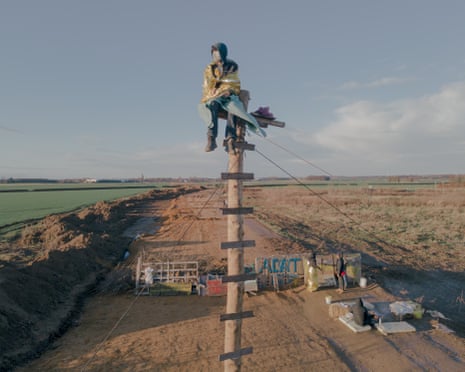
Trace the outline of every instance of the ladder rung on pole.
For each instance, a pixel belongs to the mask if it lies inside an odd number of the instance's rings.
[[[235,282],[241,282],[249,280],[253,280],[257,278],[257,274],[253,273],[255,274],[243,274],[226,276],[222,277],[222,283]]]
[[[241,319],[254,317],[253,311],[244,311],[244,312],[225,314],[221,314],[220,317],[220,321],[235,320]]]
[[[254,178],[254,174],[252,173],[221,173],[221,178],[224,180],[253,180]]]
[[[221,249],[241,248],[255,247],[255,241],[253,240],[243,240],[245,241],[240,241],[222,242],[221,245]]]
[[[242,150],[246,150],[253,151],[255,150],[255,146],[254,144],[250,144],[245,142],[235,142],[234,145],[237,148]]]
[[[230,359],[237,359],[244,355],[252,354],[253,350],[253,348],[251,347],[247,347],[238,351],[226,353],[220,355],[219,358],[220,361],[224,361]]]
[[[240,207],[236,208],[222,208],[223,214],[224,215],[236,215],[249,214],[253,213],[253,207]]]

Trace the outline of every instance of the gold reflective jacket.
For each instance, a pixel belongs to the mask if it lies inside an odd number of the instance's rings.
[[[227,92],[234,94],[239,95],[240,91],[240,81],[238,72],[238,68],[233,71],[225,71],[221,74],[218,67],[215,63],[210,63],[205,69],[204,73],[203,88],[203,93],[201,103],[205,103],[214,98],[220,97]]]

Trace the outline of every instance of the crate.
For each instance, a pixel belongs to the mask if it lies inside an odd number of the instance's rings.
[[[211,280],[207,280],[206,283],[207,296],[222,296],[227,295],[227,283],[222,283],[222,279],[213,279]]]

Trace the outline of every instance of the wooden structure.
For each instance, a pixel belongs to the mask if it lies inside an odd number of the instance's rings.
[[[254,150],[256,146],[246,143],[245,138],[246,124],[240,120],[236,124],[236,132],[237,138],[234,142],[231,138],[224,146],[228,148],[229,159],[228,172],[222,174],[222,179],[227,180],[228,188],[227,208],[223,208],[223,214],[227,216],[227,242],[221,243],[221,248],[228,250],[228,274],[222,281],[228,283],[227,291],[226,314],[221,315],[220,320],[225,321],[225,333],[224,354],[220,354],[220,361],[224,361],[224,371],[241,371],[241,356],[253,353],[252,347],[241,348],[241,331],[243,318],[253,317],[253,313],[249,311],[243,312],[242,308],[245,281],[254,279],[250,274],[246,275],[244,271],[244,248],[255,246],[255,242],[244,240],[243,215],[253,213],[253,208],[242,206],[242,181],[253,179],[253,174],[243,173],[244,150]],[[272,125],[283,127],[284,123],[266,119],[256,118],[261,127]],[[247,111],[249,99],[249,91],[241,90],[239,97]],[[222,112],[219,116],[228,120],[233,120],[232,116]]]
[[[142,256],[139,256],[137,264],[136,275],[136,294],[140,292],[144,295],[162,295],[185,294],[190,294],[192,286],[197,284],[199,280],[198,265],[198,261],[178,261],[156,262],[142,262]],[[147,273],[150,272],[151,279],[148,281]]]

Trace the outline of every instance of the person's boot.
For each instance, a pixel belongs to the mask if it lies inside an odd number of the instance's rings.
[[[210,152],[215,150],[217,146],[215,137],[211,136],[208,136],[208,142],[205,148],[205,152]]]

